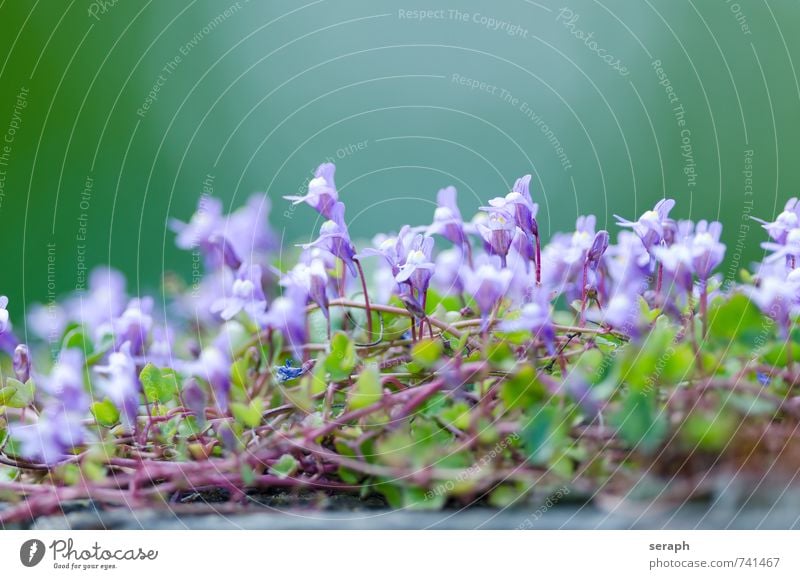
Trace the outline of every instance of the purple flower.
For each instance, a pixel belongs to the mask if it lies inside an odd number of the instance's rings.
[[[782,245],[786,243],[788,233],[793,229],[800,227],[800,205],[797,198],[791,198],[786,203],[784,209],[773,222],[768,222],[755,217],[752,218],[761,224],[768,233],[770,237],[778,244]]]
[[[600,264],[602,258],[609,246],[609,235],[607,231],[601,230],[596,234],[591,246],[587,252],[586,261],[588,267],[593,270],[597,270]]]
[[[43,390],[53,398],[52,404],[60,404],[65,411],[83,414],[89,410],[90,400],[84,386],[84,354],[78,349],[65,349],[60,352],[58,360],[48,376],[37,376],[36,380]]]
[[[598,323],[603,323],[629,336],[634,337],[638,336],[643,325],[639,294],[635,286],[622,286],[612,295],[605,305],[605,308],[594,315],[587,315],[587,318]]]
[[[9,314],[7,310],[8,300],[7,296],[0,296],[0,334],[5,333],[8,329],[10,324],[9,319]]]
[[[176,246],[185,250],[200,249],[205,256],[208,266],[212,269],[224,264],[236,270],[241,264],[242,259],[235,246],[225,234],[228,230],[227,218],[224,217],[222,201],[204,194],[199,200],[197,209],[190,219],[188,224],[175,219],[170,220],[170,228],[177,233]],[[231,225],[230,231],[239,241],[240,249],[246,255],[252,244],[247,238],[249,232],[240,226],[249,225],[250,235],[254,235],[253,209],[245,207],[242,211],[241,218]],[[260,212],[256,211],[256,219],[260,217]]]
[[[386,262],[391,269],[393,277],[399,273],[401,265],[405,262],[415,237],[413,230],[410,226],[406,225],[401,228],[397,236],[390,236],[378,235],[373,241],[376,247],[372,248],[366,248],[358,254],[357,258],[375,256],[383,257]]]
[[[175,338],[174,331],[168,326],[155,326],[152,332],[152,339],[147,351],[146,357],[141,361],[145,364],[150,363],[160,367],[167,367],[172,366],[174,361],[172,347]]]
[[[223,222],[223,208],[222,201],[213,197],[202,195],[198,201],[197,209],[191,217],[189,222],[185,223],[175,219],[170,219],[170,228],[177,233],[176,244],[180,249],[189,250],[197,248],[208,248],[212,243],[212,238],[221,231]]]
[[[102,393],[111,400],[120,411],[123,426],[128,430],[132,430],[135,426],[136,419],[138,412],[140,388],[136,364],[131,355],[131,347],[130,343],[126,343],[117,351],[109,354],[107,365],[94,368],[100,374],[99,387]]]
[[[344,219],[344,215],[345,207],[343,203],[337,202],[331,211],[331,219],[325,222],[321,227],[319,237],[312,243],[300,246],[306,249],[317,247],[326,250],[343,261],[350,271],[353,276],[357,276],[357,270],[354,261],[356,252],[349,235]]]
[[[151,297],[133,298],[121,316],[112,322],[114,338],[118,348],[126,343],[130,344],[131,355],[139,355],[143,352],[144,346],[148,339],[153,323],[152,315],[153,301]]]
[[[440,190],[437,195],[437,207],[434,213],[434,221],[427,231],[429,235],[436,234],[441,235],[457,246],[464,246],[467,242],[467,237],[464,228],[464,223],[459,209],[457,205],[457,190],[451,186]]]
[[[202,426],[205,422],[205,409],[207,401],[205,393],[194,378],[189,378],[185,383],[182,389],[181,396],[183,403],[196,419],[198,424]]]
[[[512,280],[513,274],[510,270],[498,268],[491,264],[485,264],[478,267],[477,270],[465,269],[463,273],[465,292],[473,297],[484,321],[484,327],[488,320],[488,317],[506,293]]]
[[[571,235],[558,233],[544,249],[542,259],[544,277],[542,281],[546,287],[557,288],[561,291],[567,291],[570,295],[570,299],[574,299],[583,293],[583,270],[587,256],[595,241],[595,216],[580,216],[576,221],[576,230]]]
[[[325,217],[331,220],[335,220],[335,214],[334,209],[338,202],[338,193],[336,189],[334,179],[335,169],[335,165],[331,163],[324,163],[318,167],[315,173],[315,178],[310,181],[308,185],[308,193],[304,196],[286,196],[283,198],[291,201],[295,205],[305,202]]]
[[[723,261],[725,253],[725,245],[719,241],[722,230],[722,225],[717,221],[709,223],[704,220],[698,222],[695,228],[694,235],[690,240],[693,259],[693,265],[694,271],[700,280],[706,281],[710,275],[711,271],[714,269]]]
[[[307,263],[299,263],[280,281],[281,285],[289,289],[289,293],[296,291],[305,295],[319,306],[326,318],[329,318],[329,301],[327,293],[328,277],[323,259],[313,258]]]
[[[627,231],[621,231],[618,236],[616,245],[610,245],[606,253],[605,263],[610,276],[618,286],[642,286],[641,291],[645,291],[649,285],[647,279],[650,274],[650,263],[651,257],[644,247],[639,238],[634,233]]]
[[[43,463],[52,467],[67,458],[72,449],[83,444],[86,438],[86,431],[81,422],[81,416],[66,411],[62,408],[54,407],[46,407],[35,423],[27,424],[10,424],[8,428],[10,436],[19,442],[21,455],[25,458]]]
[[[481,208],[488,212],[488,217],[484,223],[478,223],[477,228],[480,234],[494,255],[500,256],[502,264],[505,264],[506,258],[510,248],[517,228],[513,214],[508,212],[506,209],[497,207]]]
[[[294,350],[294,355],[298,358],[302,357],[301,347],[306,341],[306,296],[296,291],[290,291],[274,300],[267,313],[264,321],[267,328],[281,332],[284,339]]]
[[[785,258],[789,264],[790,269],[794,269],[799,258],[800,260],[800,228],[792,228],[786,234],[783,243],[771,242],[765,242],[761,244],[763,248],[774,252],[765,259],[765,263],[773,262]]]
[[[690,244],[681,242],[668,247],[664,246],[658,246],[653,249],[653,253],[655,257],[662,265],[664,269],[671,277],[676,287],[687,294],[691,294],[693,286],[694,258]]]
[[[436,287],[443,293],[449,295],[459,295],[463,293],[462,271],[467,265],[467,260],[461,249],[457,248],[453,248],[441,252],[437,255],[432,280]]]
[[[412,289],[416,291],[418,299],[423,299],[428,287],[436,265],[432,262],[432,253],[434,242],[432,237],[417,235],[414,240],[404,262],[400,267],[398,272],[395,277],[397,283],[408,283]]]
[[[535,337],[541,337],[550,353],[554,351],[555,332],[550,310],[550,301],[548,293],[540,287],[534,290],[531,302],[527,303],[520,309],[518,317],[506,320],[501,324],[500,329],[504,331],[511,331],[524,330],[531,331]]]
[[[722,262],[725,252],[725,246],[718,241],[722,230],[720,222],[713,222],[699,221],[695,227],[691,222],[685,221],[679,224],[677,240],[670,246],[661,246],[654,249],[653,253],[680,288],[688,293],[692,291],[693,275],[696,275],[701,282],[705,283],[708,279],[712,270]]]
[[[79,293],[67,302],[66,315],[69,319],[76,321],[87,327],[94,333],[96,338],[101,337],[103,333],[108,331],[112,321],[123,312],[128,299],[125,287],[126,283],[125,278],[121,272],[107,267],[97,267],[90,272],[87,294]],[[52,332],[56,327],[51,327]],[[50,312],[50,306],[46,312]]]
[[[228,321],[243,311],[253,320],[257,322],[262,318],[266,310],[267,302],[262,285],[262,268],[256,264],[242,264],[239,269],[226,296],[217,299],[211,306],[212,313],[218,313],[222,319]]]
[[[760,279],[758,286],[748,286],[744,288],[744,292],[763,312],[777,323],[783,337],[787,337],[791,322],[791,317],[798,312],[798,291],[800,291],[800,277],[799,270],[793,270],[785,279],[775,276],[766,276]]]
[[[13,367],[16,378],[23,383],[27,382],[30,377],[31,369],[31,363],[28,346],[24,344],[18,344],[14,351],[13,358]]]
[[[663,199],[657,203],[654,209],[646,212],[636,221],[630,221],[614,214],[618,221],[618,225],[622,227],[631,227],[641,240],[648,252],[668,238],[671,230],[674,230],[674,222],[668,218],[669,213],[675,205],[674,199]]]
[[[264,194],[252,194],[246,204],[229,215],[225,223],[224,236],[240,261],[251,262],[266,252],[275,248],[276,244],[275,236],[268,223],[268,217],[271,206],[269,198]]]
[[[189,373],[204,380],[211,386],[217,407],[223,412],[227,412],[231,385],[231,362],[229,357],[219,348],[215,346],[208,346],[202,350],[198,360],[189,365]]]
[[[538,225],[536,220],[536,216],[538,212],[538,205],[532,201],[529,191],[529,184],[531,179],[531,175],[526,175],[517,180],[511,192],[504,197],[495,198],[489,201],[490,206],[494,208],[502,209],[514,215],[516,225],[529,236],[539,236]]]
[[[587,292],[592,291],[596,291],[600,285],[599,272],[601,261],[608,247],[609,241],[609,235],[607,231],[601,230],[596,234],[592,243],[586,253],[583,275],[583,289],[582,302],[585,307]]]

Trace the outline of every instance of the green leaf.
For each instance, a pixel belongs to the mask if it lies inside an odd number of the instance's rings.
[[[623,400],[621,408],[611,417],[613,423],[617,428],[622,439],[631,446],[637,448],[645,453],[650,453],[660,445],[667,433],[667,421],[665,412],[657,412],[656,395],[655,390],[639,391],[631,389],[627,393]]]
[[[695,367],[695,355],[691,345],[683,343],[675,346],[671,349],[666,351],[671,355],[665,357],[660,381],[667,384],[676,384],[689,379]]]
[[[247,463],[243,463],[240,468],[240,473],[242,478],[242,482],[247,486],[252,486],[255,482],[255,472]]]
[[[503,341],[504,342],[495,342],[490,345],[487,352],[487,358],[493,367],[502,370],[511,371],[519,363],[514,353],[508,343]]]
[[[269,470],[270,473],[282,479],[293,476],[298,471],[299,464],[295,457],[289,454],[283,454],[280,458]]]
[[[151,403],[156,402],[165,403],[175,398],[178,393],[178,383],[177,378],[173,370],[169,369],[161,370],[149,362],[142,370],[139,377],[142,384],[146,399]]]
[[[24,408],[33,403],[35,392],[35,386],[33,381],[29,380],[24,384],[14,378],[6,378],[6,386],[0,389],[0,406],[6,406],[14,408]]]
[[[333,381],[343,381],[348,379],[357,362],[354,343],[344,332],[336,332],[331,340],[331,353],[326,357],[325,366]]]
[[[442,357],[443,349],[443,344],[437,340],[425,339],[416,343],[412,349],[411,354],[412,360],[423,368],[430,368],[436,365]]]
[[[85,353],[89,353],[94,351],[94,347],[93,343],[80,326],[75,326],[75,327],[67,331],[62,340],[62,349],[66,350],[72,348],[78,349]]]
[[[469,429],[470,425],[470,406],[465,402],[458,402],[447,408],[445,408],[439,415],[444,423],[449,424],[462,431]]]
[[[548,393],[545,385],[541,382],[535,369],[531,366],[524,366],[522,369],[503,383],[500,390],[500,397],[508,410],[529,408],[545,399]]]
[[[716,451],[723,449],[730,443],[730,439],[737,427],[736,421],[729,415],[724,415],[720,413],[716,415],[706,416],[699,413],[692,413],[685,421],[681,429],[681,437],[691,447],[697,447],[703,450]]]
[[[748,345],[754,345],[758,339],[764,323],[764,318],[760,311],[745,295],[737,294],[726,300],[716,300],[709,309],[708,317],[709,321],[708,332],[710,336],[728,342],[735,340],[740,341]]]
[[[317,359],[313,372],[310,377],[309,391],[312,396],[321,394],[326,391],[328,387],[327,374],[327,369],[326,371],[324,356],[320,355]]]
[[[373,367],[367,367],[361,373],[349,397],[349,405],[350,409],[355,410],[369,406],[379,401],[382,396],[382,388],[380,382],[380,375],[377,369]]]
[[[106,399],[99,402],[94,402],[91,407],[91,411],[98,424],[105,427],[111,427],[118,423],[120,417],[120,413],[114,404],[110,400]]]
[[[567,437],[567,420],[558,407],[551,405],[547,406],[543,405],[532,409],[532,418],[523,430],[522,437],[523,444],[528,454],[528,461],[536,465],[545,465],[563,445]]]
[[[253,400],[247,405],[237,402],[231,403],[231,410],[234,417],[239,423],[249,428],[255,428],[260,424],[263,410],[263,404],[262,399],[258,398]]]

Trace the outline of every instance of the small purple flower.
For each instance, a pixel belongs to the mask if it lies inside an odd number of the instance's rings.
[[[768,222],[755,217],[752,218],[761,224],[768,233],[770,237],[778,244],[782,245],[786,243],[788,233],[794,229],[800,227],[800,204],[797,198],[791,198],[786,203],[784,209],[773,222]]]
[[[441,235],[454,244],[460,247],[467,243],[467,237],[464,228],[464,223],[459,209],[457,203],[457,190],[451,186],[440,190],[437,195],[437,207],[434,213],[434,221],[427,231],[429,235],[436,234]]]
[[[112,322],[114,338],[118,348],[123,344],[129,343],[131,355],[139,355],[143,352],[144,346],[148,340],[153,323],[152,315],[153,299],[149,297],[135,298],[131,300],[122,315]]]
[[[478,223],[477,228],[480,234],[491,250],[492,254],[500,256],[501,263],[505,264],[506,258],[510,248],[517,228],[514,216],[505,209],[496,207],[489,207],[487,208],[481,208],[488,212],[488,217],[484,223]]]
[[[271,202],[265,194],[252,194],[246,204],[229,215],[225,223],[223,234],[240,261],[251,262],[277,246],[275,236],[268,223],[268,217],[271,207]]]
[[[744,292],[759,308],[766,315],[775,321],[781,331],[783,337],[787,337],[791,323],[791,317],[798,312],[797,296],[800,289],[800,275],[794,273],[799,270],[793,270],[785,279],[775,276],[766,276],[761,278],[757,287],[751,286],[744,287]]]
[[[223,412],[227,412],[231,385],[231,362],[228,356],[220,349],[215,346],[207,346],[201,353],[199,359],[190,365],[190,374],[204,380],[211,386],[217,407]]]
[[[315,173],[315,178],[310,181],[308,185],[308,193],[304,196],[285,196],[284,199],[291,201],[295,205],[305,202],[329,220],[335,220],[335,216],[334,208],[338,203],[339,199],[334,180],[335,169],[335,165],[331,163],[324,163],[318,167]]]
[[[435,265],[432,261],[432,253],[434,242],[432,237],[417,235],[414,240],[404,262],[400,267],[394,279],[399,283],[408,283],[412,289],[416,291],[419,299],[424,299],[423,297],[427,291],[433,272]]]
[[[31,361],[28,346],[24,344],[18,344],[14,351],[13,358],[13,367],[16,378],[23,383],[27,382],[30,377],[31,369]]]
[[[598,290],[601,284],[599,278],[601,274],[599,270],[602,259],[608,247],[609,241],[609,235],[607,231],[601,230],[595,236],[592,244],[587,251],[584,264],[583,275],[582,310],[582,323],[588,294],[588,292]]]
[[[674,222],[668,218],[669,213],[675,205],[674,199],[663,199],[656,204],[654,209],[646,212],[636,221],[630,221],[619,216],[615,215],[618,221],[618,225],[622,227],[631,227],[641,240],[648,252],[665,240],[674,228]]]
[[[650,274],[650,263],[651,257],[644,247],[639,238],[634,233],[627,231],[621,231],[618,236],[616,245],[610,245],[606,253],[605,263],[610,276],[618,286],[642,286],[641,291],[645,291],[648,285],[647,280]]]
[[[102,337],[103,332],[107,332],[113,320],[123,312],[128,301],[125,278],[121,272],[107,267],[96,267],[90,274],[88,284],[88,293],[77,293],[72,299],[68,300],[65,315],[70,320],[79,322],[93,332],[96,338]],[[49,305],[46,313],[52,312]]]
[[[722,262],[725,252],[725,247],[719,240],[722,228],[720,222],[713,222],[699,221],[695,227],[691,222],[683,221],[678,226],[678,234],[674,243],[670,246],[662,246],[654,248],[653,253],[680,288],[687,293],[692,292],[693,274],[704,284],[708,279],[712,270]]]
[[[84,354],[78,349],[65,349],[60,352],[58,360],[48,376],[37,376],[36,381],[42,388],[46,392],[54,399],[52,404],[60,404],[65,411],[82,414],[88,411],[90,404],[90,399],[84,386]]]
[[[171,328],[167,326],[155,326],[152,332],[152,340],[147,350],[147,354],[144,363],[151,363],[160,367],[169,367],[173,365],[174,358],[173,357],[172,346],[175,336]]]
[[[596,234],[591,246],[587,252],[586,261],[588,267],[593,270],[597,270],[600,264],[602,258],[609,246],[609,235],[607,231],[601,230]]]
[[[67,412],[63,408],[53,407],[46,407],[35,423],[27,424],[10,424],[8,428],[10,436],[19,442],[21,446],[20,451],[22,456],[31,460],[38,461],[49,466],[54,466],[68,457],[71,450],[83,444],[86,438],[86,431],[82,424],[80,415]]]
[[[662,265],[665,271],[670,274],[677,288],[687,294],[691,294],[693,287],[694,258],[690,244],[683,242],[676,243],[671,246],[658,246],[653,249],[653,253],[655,257]]]
[[[463,273],[465,292],[473,297],[484,321],[484,328],[488,321],[488,317],[506,293],[512,280],[513,274],[510,270],[498,268],[491,264],[480,265],[476,270],[465,269]]]
[[[306,249],[317,247],[326,250],[343,261],[354,277],[358,275],[354,260],[356,254],[355,249],[351,241],[344,219],[345,205],[338,201],[331,210],[331,219],[325,222],[321,227],[319,237],[312,243],[300,246]]]
[[[7,296],[0,296],[0,334],[5,333],[8,329],[10,324],[9,319],[9,314],[7,310],[8,300]]]
[[[223,320],[228,321],[243,311],[253,320],[258,322],[263,316],[267,306],[267,302],[262,285],[262,268],[256,264],[242,264],[238,270],[235,278],[226,296],[217,299],[211,306],[212,313],[218,313]]]
[[[196,419],[198,424],[202,426],[205,422],[205,409],[207,401],[206,394],[194,378],[189,378],[185,383],[182,389],[181,398],[186,407]]]
[[[411,226],[405,225],[401,229],[397,236],[388,236],[378,235],[373,241],[376,247],[372,248],[366,248],[358,254],[357,258],[375,256],[383,257],[391,269],[393,277],[399,273],[401,265],[406,259],[409,252],[415,236]]]
[[[538,205],[532,201],[529,191],[529,186],[532,175],[525,175],[517,180],[511,192],[504,197],[499,197],[489,201],[490,206],[504,210],[514,215],[516,225],[529,236],[534,237],[538,237],[539,233],[536,218],[538,211]]]
[[[274,300],[271,305],[265,317],[264,323],[267,328],[281,332],[284,339],[293,349],[295,357],[302,358],[301,346],[306,342],[306,296],[296,291],[290,291]]]
[[[123,426],[129,431],[134,429],[139,405],[140,386],[135,362],[131,355],[131,343],[125,343],[119,350],[109,354],[107,365],[94,368],[100,375],[99,388],[115,405],[120,411]]]
[[[765,242],[761,244],[763,248],[774,252],[765,259],[765,263],[775,262],[781,259],[786,259],[790,269],[794,269],[800,257],[800,227],[789,230],[785,235],[783,243],[769,242]]]
[[[706,281],[713,270],[723,261],[725,253],[725,245],[719,241],[722,230],[722,225],[717,221],[709,223],[703,220],[696,224],[694,235],[691,239],[691,245],[694,271],[700,280]]]
[[[288,289],[289,293],[296,291],[305,295],[319,306],[326,318],[329,318],[329,301],[327,293],[327,288],[329,280],[323,260],[318,258],[311,258],[308,263],[299,262],[279,283]]]
[[[539,287],[534,290],[531,302],[527,303],[520,309],[518,317],[506,320],[501,324],[500,329],[505,331],[530,330],[534,336],[542,339],[551,354],[554,350],[555,332],[550,310],[551,306],[548,294],[543,288]]]
[[[628,336],[635,337],[639,336],[642,325],[642,312],[638,294],[635,287],[620,287],[610,298],[605,305],[604,309],[595,316],[587,316],[587,318],[598,323],[604,323]]]
[[[179,249],[189,250],[197,248],[208,248],[212,243],[212,238],[220,232],[223,226],[223,208],[222,201],[213,197],[204,195],[199,198],[197,208],[187,224],[176,219],[170,220],[170,228],[177,233],[176,244]]]
[[[458,248],[453,248],[438,253],[435,264],[432,280],[436,287],[445,294],[450,295],[459,295],[463,293],[462,270],[466,268],[468,262],[462,250]]]

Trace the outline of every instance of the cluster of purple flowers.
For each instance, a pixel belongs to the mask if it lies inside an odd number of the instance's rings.
[[[350,236],[335,181],[335,165],[328,163],[319,166],[305,196],[287,197],[293,204],[307,203],[325,219],[315,240],[300,247],[297,263],[285,272],[275,267],[275,238],[267,223],[270,202],[264,195],[252,196],[244,207],[225,215],[221,201],[204,196],[189,222],[172,221],[178,247],[198,253],[205,267],[201,278],[174,301],[171,316],[155,316],[152,298],[127,296],[123,275],[105,267],[92,272],[87,290],[71,297],[57,307],[37,308],[29,314],[30,330],[47,341],[78,328],[102,355],[97,363],[88,364],[80,350],[66,347],[47,373],[31,367],[29,351],[12,336],[5,298],[0,299],[0,346],[14,353],[14,367],[20,383],[35,377],[44,410],[38,418],[29,414],[9,428],[25,457],[53,465],[91,437],[84,424],[94,397],[109,399],[119,410],[122,428],[135,433],[142,402],[141,370],[147,363],[174,369],[183,381],[182,401],[202,422],[206,402],[213,401],[219,413],[228,412],[232,365],[242,347],[256,336],[278,334],[301,361],[309,338],[308,309],[317,307],[331,325],[330,300],[363,294],[368,310],[370,294],[384,304],[396,298],[423,327],[430,290],[462,300],[461,314],[480,316],[481,331],[530,332],[532,341],[553,354],[555,342],[553,303],[561,297],[575,306],[577,323],[601,325],[634,337],[646,330],[648,322],[641,316],[643,302],[672,315],[705,306],[721,280],[713,273],[725,256],[720,223],[676,221],[668,216],[676,203],[667,198],[633,221],[618,217],[619,233],[614,244],[606,230],[597,230],[595,216],[579,216],[574,232],[556,234],[546,246],[542,242],[528,174],[518,179],[508,194],[490,199],[470,222],[463,219],[454,187],[439,190],[431,224],[402,227],[397,234],[376,236],[372,247],[358,251]],[[774,222],[762,222],[771,240],[763,245],[772,253],[758,269],[758,284],[743,290],[785,330],[798,306],[800,291],[800,204],[793,198]],[[276,366],[275,378],[281,382],[298,378],[304,367]],[[365,277],[360,260],[372,256],[370,276]]]

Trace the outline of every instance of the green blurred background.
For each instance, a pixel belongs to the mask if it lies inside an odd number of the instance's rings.
[[[157,290],[165,270],[189,275],[193,256],[176,250],[166,223],[170,216],[187,219],[205,186],[232,208],[241,205],[252,191],[266,191],[273,200],[272,222],[286,244],[311,237],[317,220],[307,206],[292,212],[280,196],[301,192],[316,165],[329,157],[338,163],[337,180],[354,234],[366,238],[404,223],[429,223],[437,188],[454,183],[467,216],[489,197],[505,194],[516,177],[531,171],[544,234],[570,228],[578,214],[597,213],[600,225],[615,231],[612,213],[635,217],[664,195],[676,197],[678,217],[722,219],[729,250],[725,274],[758,258],[763,234],[754,226],[740,230],[749,213],[770,217],[798,188],[800,87],[794,62],[800,54],[800,4],[793,0],[608,0],[469,2],[360,0],[193,2],[3,0],[0,4],[0,269],[15,320],[30,303],[73,290],[82,278],[78,267],[109,263],[128,273],[131,293]]]

